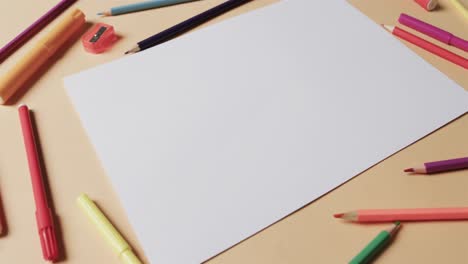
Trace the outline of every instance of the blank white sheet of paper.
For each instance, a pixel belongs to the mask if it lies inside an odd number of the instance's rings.
[[[466,112],[468,105],[467,92],[409,50],[391,35],[344,1],[287,0],[185,35],[157,47],[69,77],[65,81],[68,93],[99,156],[120,197],[147,255],[152,263],[171,264],[200,263],[243,240],[324,194],[382,160]]]

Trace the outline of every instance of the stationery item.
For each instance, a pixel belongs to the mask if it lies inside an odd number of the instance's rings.
[[[402,29],[398,27],[394,26],[384,25],[385,29],[392,33],[392,34],[417,46],[440,57],[444,59],[460,66],[468,70],[468,59],[456,54],[441,47],[425,40]]]
[[[189,2],[192,2],[196,0],[149,0],[151,1],[146,1],[138,3],[135,3],[127,5],[115,7],[111,8],[109,11],[99,12],[98,15],[107,16],[113,16],[134,12],[156,8],[173,5]]]
[[[12,40],[2,48],[0,50],[0,63],[10,56],[13,52],[19,48],[31,38],[57,17],[74,3],[77,1],[75,0],[63,0],[41,17]]]
[[[412,209],[384,209],[362,210],[354,211],[346,213],[335,214],[333,217],[356,222],[381,222],[404,221],[429,221],[452,220],[468,220],[468,207],[463,208],[434,208]]]
[[[82,43],[86,51],[96,54],[101,53],[105,51],[111,47],[117,39],[113,26],[106,24],[102,23],[98,23],[91,28],[82,38]]]
[[[465,91],[347,3],[336,0],[320,1],[320,11],[310,15],[310,10],[316,10],[316,2],[308,0],[280,1],[280,2],[193,32],[149,50],[66,78],[65,87],[102,164],[118,193],[150,263],[200,263],[256,233],[328,192],[363,171],[468,111],[468,96]]]
[[[464,6],[460,1],[461,0],[451,0],[451,1],[458,11],[467,19],[468,19],[468,11],[467,7]]]
[[[417,174],[430,174],[449,171],[454,170],[464,169],[468,168],[468,157],[463,157],[465,158],[460,158],[440,161],[430,162],[429,162],[410,168],[404,170],[405,172],[409,172]]]
[[[189,19],[178,24],[163,31],[144,40],[137,43],[136,47],[133,48],[125,53],[126,54],[139,52],[152,47],[160,44],[178,36],[216,17],[221,15],[246,3],[253,0],[229,0],[208,10]]]
[[[420,32],[444,43],[458,48],[468,52],[468,41],[458,37],[444,30],[429,24],[410,16],[406,14],[401,14],[399,18],[400,23]]]
[[[438,5],[438,0],[415,0],[419,5],[425,9],[425,10],[430,11],[434,10]]]
[[[356,256],[348,264],[364,264],[371,263],[373,259],[387,247],[393,238],[401,227],[400,222],[396,222],[392,227],[382,231]]]
[[[6,225],[5,221],[5,217],[3,208],[2,208],[0,204],[0,235],[3,235],[4,230]]]
[[[107,241],[108,243],[118,255],[122,263],[129,264],[141,264],[141,262],[138,258],[133,252],[130,246],[112,224],[106,217],[92,200],[85,194],[81,194],[77,199],[78,205],[86,215],[91,222],[95,225],[101,234]]]
[[[43,180],[41,168],[37,150],[36,142],[32,125],[29,108],[25,105],[21,105],[18,109],[20,121],[22,129],[31,178],[36,208],[36,218],[38,231],[43,254],[44,259],[50,261],[56,261],[59,256],[59,252],[53,218],[53,213],[49,206],[47,201],[46,192]]]
[[[0,104],[3,104],[21,87],[51,58],[64,43],[80,30],[85,23],[85,19],[84,15],[80,10],[76,9],[66,15],[56,27],[48,34],[14,66],[4,76],[0,77]]]

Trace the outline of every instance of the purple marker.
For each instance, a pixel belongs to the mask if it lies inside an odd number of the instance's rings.
[[[429,174],[442,172],[454,170],[464,169],[468,168],[468,157],[463,157],[465,158],[460,158],[448,160],[438,161],[432,162],[428,162],[421,165],[406,169],[403,171],[408,172],[422,174]]]
[[[32,24],[6,45],[0,49],[0,64],[7,58],[16,50],[19,48],[28,40],[41,30],[54,19],[58,16],[75,2],[78,0],[63,0]]]
[[[402,13],[399,18],[400,23],[409,27],[424,34],[440,41],[447,44],[458,48],[467,52],[468,52],[468,41],[465,40],[454,35],[453,34],[422,21],[408,15]]]

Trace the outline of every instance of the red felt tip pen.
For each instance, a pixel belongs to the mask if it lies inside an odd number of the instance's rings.
[[[438,56],[444,59],[460,66],[468,70],[468,59],[465,58],[441,47],[423,39],[415,35],[400,28],[395,26],[383,25],[385,29],[392,33],[394,35],[417,46]]]
[[[50,261],[56,261],[59,254],[54,225],[52,212],[48,205],[41,169],[31,120],[29,108],[25,105],[21,105],[18,109],[20,121],[22,129],[24,142],[28,161],[32,184],[36,208],[36,218],[38,231],[42,249],[44,259]]]

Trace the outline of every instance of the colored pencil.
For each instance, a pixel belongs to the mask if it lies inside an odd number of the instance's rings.
[[[461,158],[446,160],[432,162],[428,162],[414,167],[405,169],[404,171],[416,174],[430,174],[448,171],[455,170],[465,169],[468,168],[468,157],[464,157],[462,158]]]
[[[466,69],[468,69],[468,60],[461,56],[451,52],[443,48],[425,40],[406,31],[396,26],[392,26],[384,25],[385,29],[386,29],[394,35],[407,41],[440,57],[445,59]]]
[[[174,38],[212,19],[253,0],[229,0],[204,12],[197,15],[176,25],[165,30],[142,41],[138,42],[136,46],[124,53],[126,54],[135,53],[155,46]]]
[[[47,25],[56,18],[64,11],[78,0],[63,0],[55,6],[31,25],[23,31],[17,36],[2,48],[0,50],[0,63],[2,62],[31,38],[40,31]]]
[[[393,226],[387,229],[380,232],[364,249],[349,262],[349,264],[362,264],[371,263],[372,260],[389,245],[391,241],[401,227],[400,222],[396,222]]]
[[[424,34],[440,41],[448,45],[456,47],[460,49],[468,52],[468,41],[465,40],[454,35],[453,34],[442,29],[422,21],[415,18],[406,14],[401,14],[398,21],[402,24],[420,32]]]
[[[458,0],[451,0],[451,1],[457,10],[467,19],[468,19],[468,11],[467,7],[466,7]]]
[[[406,221],[429,221],[452,220],[468,220],[468,207],[461,207],[459,208],[428,208],[406,209],[380,209],[360,210],[344,213],[335,214],[334,217],[343,219],[348,221],[359,222],[383,222]]]
[[[46,193],[37,147],[31,120],[29,108],[25,105],[23,105],[18,108],[19,115],[29,167],[33,190],[34,197],[36,208],[36,218],[39,237],[41,244],[44,260],[56,261],[59,255],[59,251],[56,236],[53,218],[53,213],[48,204]]]
[[[148,1],[137,3],[122,6],[112,7],[111,9],[107,11],[99,12],[98,15],[105,16],[114,16],[124,14],[141,11],[151,9],[174,5],[189,2],[196,1],[198,0],[152,0]]]

